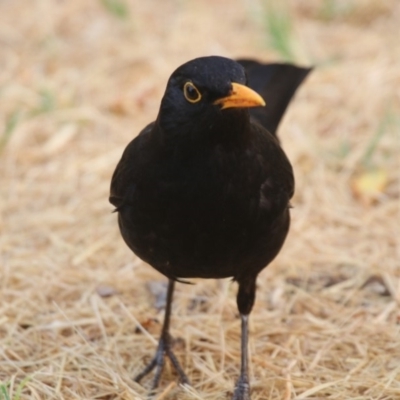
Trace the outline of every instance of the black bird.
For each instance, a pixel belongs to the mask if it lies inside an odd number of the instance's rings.
[[[139,381],[156,367],[152,388],[158,387],[166,355],[170,359],[182,382],[190,383],[171,349],[169,326],[172,300],[175,282],[191,278],[233,278],[239,285],[237,303],[242,322],[241,357],[241,372],[234,391],[233,400],[250,400],[248,369],[248,317],[252,309],[255,297],[257,274],[272,261],[281,249],[289,229],[289,203],[294,191],[294,180],[292,168],[275,135],[278,124],[293,94],[310,70],[282,64],[263,65],[251,60],[234,61],[223,57],[212,56],[194,59],[180,66],[170,77],[156,120],[143,129],[137,137],[129,143],[112,177],[110,201],[116,208],[121,234],[126,243],[134,253],[169,279],[165,317],[157,351],[152,361],[134,380]],[[263,97],[248,87],[245,68],[248,72],[249,86],[259,91]],[[266,105],[263,96],[267,101],[267,107],[257,110],[248,108]]]

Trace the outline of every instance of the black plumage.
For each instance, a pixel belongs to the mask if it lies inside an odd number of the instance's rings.
[[[286,63],[279,63],[263,64],[254,60],[244,59],[236,60],[245,68],[248,78],[248,85],[263,97],[267,106],[262,108],[254,108],[250,109],[250,115],[259,123],[272,134],[276,136],[278,126],[286,110],[289,103],[299,86],[310,72],[313,68],[304,68]]]
[[[309,70],[289,65],[263,65],[250,60],[239,60],[242,65],[232,60],[215,56],[195,59],[179,67],[170,77],[156,120],[145,128],[126,148],[112,178],[110,200],[118,212],[118,221],[122,236],[133,252],[169,279],[166,315],[157,353],[152,362],[135,380],[140,379],[156,367],[153,389],[159,383],[165,354],[171,359],[183,382],[189,382],[170,348],[169,323],[174,282],[191,278],[232,278],[239,283],[237,302],[242,319],[242,360],[241,373],[235,389],[233,400],[249,400],[250,396],[247,362],[247,319],[254,303],[257,276],[278,254],[287,235],[290,223],[289,202],[294,192],[294,180],[292,168],[275,135],[278,124],[293,94]],[[262,97],[246,87],[247,79],[250,87],[261,93]],[[263,96],[268,106],[258,109],[252,107],[264,105]]]

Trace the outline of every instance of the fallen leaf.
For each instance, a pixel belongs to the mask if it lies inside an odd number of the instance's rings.
[[[384,192],[389,180],[388,173],[385,169],[375,169],[373,170],[365,171],[359,174],[353,179],[352,184],[352,189],[355,196],[362,202],[366,205],[370,205],[377,201],[382,194]]]

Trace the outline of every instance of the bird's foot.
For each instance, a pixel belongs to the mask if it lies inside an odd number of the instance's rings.
[[[248,379],[243,377],[239,377],[238,381],[237,381],[232,399],[233,400],[251,400],[250,393],[250,387]]]
[[[158,347],[155,355],[151,362],[145,367],[143,371],[138,374],[134,379],[138,383],[155,368],[155,375],[152,382],[151,389],[152,391],[158,387],[164,365],[165,357],[166,356],[169,358],[174,368],[178,374],[180,379],[181,383],[190,385],[190,382],[187,376],[184,372],[176,357],[171,349],[171,340],[170,336],[164,335],[167,337],[161,337],[159,341]]]

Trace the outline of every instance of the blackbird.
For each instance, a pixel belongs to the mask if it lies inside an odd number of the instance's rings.
[[[156,120],[145,127],[126,148],[112,178],[110,201],[116,208],[121,236],[135,254],[169,279],[165,317],[156,353],[150,364],[134,379],[138,382],[155,368],[152,390],[158,386],[166,356],[170,359],[183,384],[190,382],[172,351],[169,330],[172,300],[175,282],[183,282],[189,278],[233,278],[238,284],[237,304],[241,319],[241,367],[232,400],[250,400],[248,364],[248,320],[255,298],[257,276],[278,254],[288,233],[290,220],[290,200],[294,192],[294,178],[291,165],[276,137],[276,129],[293,94],[310,70],[291,65],[279,64],[264,65],[252,60],[233,60],[217,56],[196,58],[177,68],[169,79]]]

